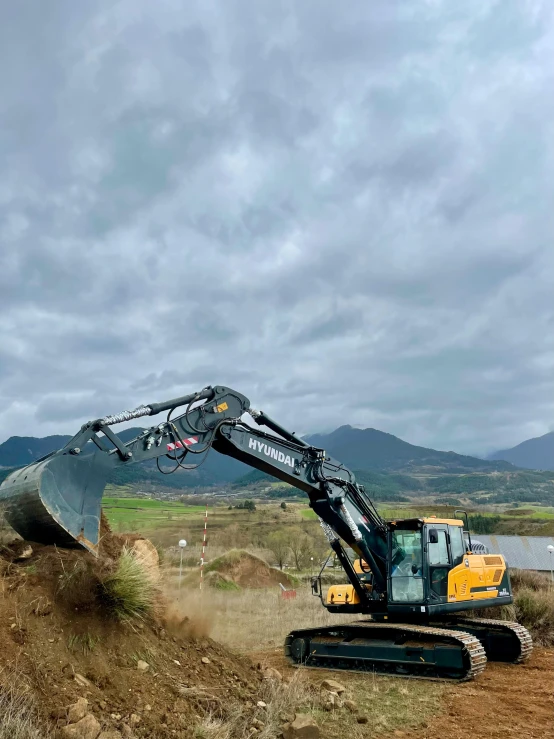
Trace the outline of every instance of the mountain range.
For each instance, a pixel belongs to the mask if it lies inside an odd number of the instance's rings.
[[[485,459],[413,445],[393,435],[371,428],[361,429],[345,425],[328,434],[314,434],[303,437],[306,441],[325,450],[327,454],[342,462],[355,472],[356,478],[375,500],[400,501],[431,496],[438,501],[458,506],[461,498],[488,505],[492,503],[518,502],[554,504],[554,472],[537,472],[524,468],[535,467],[544,470],[551,469],[553,434],[524,442],[513,449],[491,455],[494,459]],[[212,450],[197,469],[190,471],[177,469],[174,474],[161,475],[154,460],[141,464],[121,466],[112,473],[110,483],[146,490],[151,486],[197,491],[216,485],[229,487],[265,497],[279,497],[298,494],[294,489],[268,484],[276,479],[238,461]],[[70,440],[69,436],[58,435],[41,438],[27,437],[12,437],[0,445],[0,482],[8,473],[10,468],[21,467],[63,446]],[[118,433],[124,442],[133,438],[144,429],[132,428]],[[175,464],[163,456],[159,461],[162,468],[169,471]],[[186,464],[198,462],[188,457]]]
[[[540,470],[554,470],[554,431],[541,436],[527,440],[510,449],[498,451],[488,456],[488,460],[505,460],[520,468]]]
[[[500,460],[485,460],[457,454],[451,451],[444,452],[413,445],[394,436],[372,428],[360,429],[345,425],[328,434],[316,434],[303,437],[311,444],[320,448],[352,469],[396,473],[458,473],[506,471],[514,468],[511,463]],[[252,468],[231,458],[212,452],[198,469],[192,472],[177,471],[176,475],[161,477],[154,462],[124,467],[115,472],[114,482],[142,482],[151,481],[179,487],[193,487],[232,482],[250,472]],[[23,466],[63,446],[70,440],[69,436],[58,435],[41,438],[29,437],[12,437],[0,445],[0,468],[11,468]],[[141,432],[141,428],[130,428],[119,433],[123,441],[127,441]],[[172,468],[170,460],[162,459],[164,468]],[[197,460],[187,458],[187,464]]]

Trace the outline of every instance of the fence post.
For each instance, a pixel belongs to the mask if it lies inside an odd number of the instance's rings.
[[[206,504],[203,539],[202,552],[201,558],[200,577],[200,590],[202,590],[203,576],[203,570],[205,554],[206,539],[207,529],[208,505]]]

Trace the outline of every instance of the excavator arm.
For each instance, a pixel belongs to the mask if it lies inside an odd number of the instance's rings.
[[[222,422],[238,420],[249,409],[249,400],[244,396],[224,386],[206,387],[199,392],[161,403],[153,403],[89,422],[61,449],[9,474],[0,487],[0,505],[9,524],[24,538],[31,541],[68,547],[79,545],[96,554],[98,546],[102,495],[110,476],[116,468],[168,456],[174,470],[180,467],[185,456],[197,460],[203,459],[203,453],[209,449],[214,436]],[[111,427],[143,417],[156,415],[168,410],[167,420],[143,431],[136,437],[124,443]],[[176,409],[181,409],[181,414],[173,417]],[[191,470],[196,465],[186,465]]]
[[[317,448],[306,443],[262,412],[251,409],[249,400],[242,394],[223,386],[210,386],[196,393],[161,403],[153,403],[89,422],[61,449],[9,475],[0,487],[0,502],[8,521],[18,533],[28,540],[67,546],[81,545],[96,554],[98,547],[101,499],[112,470],[131,464],[167,457],[172,465],[169,471],[194,469],[212,449],[271,475],[305,492],[312,508],[318,516],[330,544],[338,555],[361,599],[365,600],[386,593],[387,536],[385,524],[349,469]],[[145,430],[126,443],[113,431],[112,426],[168,410],[167,420]],[[361,584],[344,552],[341,541],[345,543],[370,565],[373,573],[375,588],[371,596]],[[260,429],[247,424],[242,420],[246,412]],[[176,410],[184,408],[184,412],[172,417]]]

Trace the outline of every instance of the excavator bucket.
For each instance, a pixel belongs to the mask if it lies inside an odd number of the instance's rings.
[[[77,457],[66,453],[55,453],[10,474],[0,486],[0,508],[3,512],[6,520],[18,534],[28,541],[56,545],[67,548],[82,547],[97,555],[100,529],[101,499],[108,477],[108,470],[101,455],[94,453]]]

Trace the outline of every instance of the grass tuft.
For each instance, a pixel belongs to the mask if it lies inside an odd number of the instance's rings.
[[[0,687],[0,739],[47,739],[52,735],[41,723],[33,701],[24,692],[20,692],[7,680],[2,679]]]
[[[150,575],[143,565],[127,548],[123,548],[117,567],[113,573],[108,575],[100,584],[102,600],[110,613],[120,621],[127,621],[135,619],[143,620],[154,613],[157,602],[157,589]]]
[[[99,640],[94,636],[88,632],[81,634],[71,634],[68,640],[68,649],[73,652],[80,651],[85,655],[91,653],[95,648]]]

